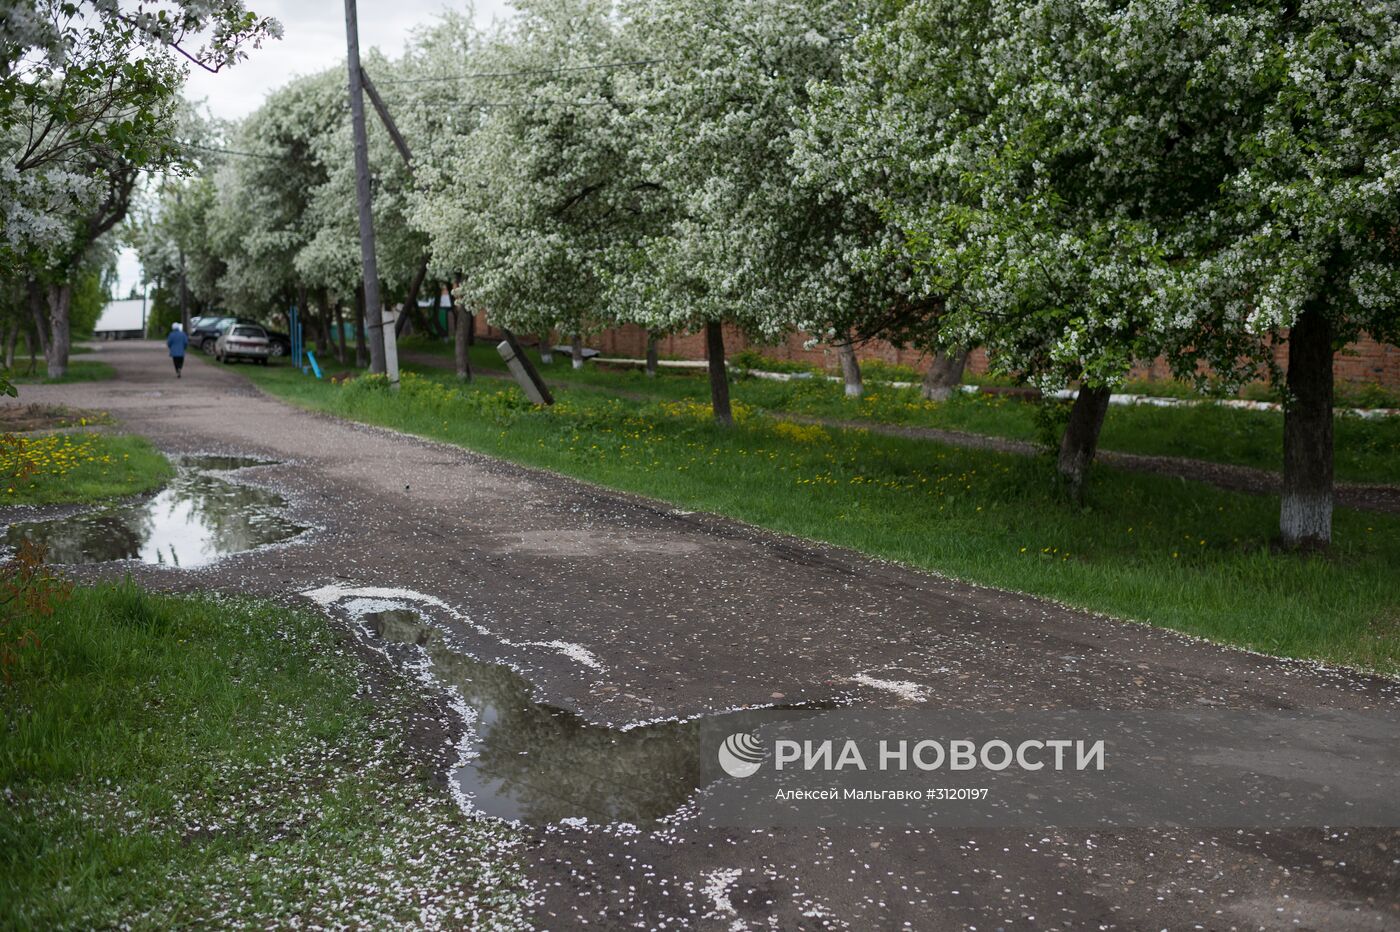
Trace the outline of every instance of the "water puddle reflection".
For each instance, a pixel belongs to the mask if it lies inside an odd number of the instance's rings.
[[[188,568],[206,564],[223,556],[290,539],[306,529],[284,518],[285,499],[273,492],[224,480],[213,474],[269,463],[260,460],[225,456],[191,456],[179,460],[176,478],[152,498],[53,520],[12,524],[5,532],[5,545],[14,548],[26,539],[47,549],[46,561],[58,564],[94,563],[132,559],[151,564]]]
[[[597,823],[626,822],[642,826],[676,812],[702,784],[699,754],[699,721],[658,723],[625,730],[589,723],[576,713],[533,700],[529,682],[506,666],[478,662],[447,646],[439,632],[410,609],[366,613],[362,619],[385,641],[421,646],[427,653],[436,681],[456,689],[466,705],[476,713],[474,756],[450,775],[477,808],[488,815],[540,825],[581,817]],[[742,711],[714,716],[711,720],[743,716]]]

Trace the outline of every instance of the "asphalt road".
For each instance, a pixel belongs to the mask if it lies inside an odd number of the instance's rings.
[[[117,367],[117,381],[24,388],[21,400],[100,408],[170,453],[239,453],[278,461],[246,476],[287,496],[294,517],[316,529],[296,543],[232,556],[201,570],[136,567],[133,574],[151,587],[252,593],[285,599],[319,588],[412,590],[439,602],[429,614],[475,657],[516,667],[546,702],[576,710],[588,721],[618,725],[740,707],[844,698],[869,708],[922,702],[943,709],[1345,708],[1400,713],[1400,686],[1395,681],[1254,655],[1067,609],[1030,597],[978,587],[626,495],[451,447],[295,409],[259,393],[237,370],[191,361],[176,382],[161,344],[103,344],[96,357]],[[529,871],[538,888],[536,922],[548,928],[1279,929],[1400,929],[1400,832],[1389,830],[1204,831],[826,830],[728,832],[681,823],[660,834],[605,826],[532,828]],[[875,684],[916,684],[915,696]]]

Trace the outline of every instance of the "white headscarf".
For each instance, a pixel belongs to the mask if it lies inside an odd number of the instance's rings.
[[[176,322],[172,324],[171,331],[182,331],[182,323]]]

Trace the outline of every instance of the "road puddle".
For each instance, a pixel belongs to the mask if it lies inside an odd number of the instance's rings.
[[[547,824],[580,817],[596,823],[626,822],[643,827],[677,811],[703,783],[699,755],[699,721],[666,722],[623,729],[589,723],[576,713],[533,700],[529,682],[507,666],[482,663],[452,649],[415,611],[398,609],[364,614],[363,621],[385,641],[422,647],[432,665],[431,674],[440,684],[454,688],[475,718],[469,758],[450,775],[477,809],[489,815],[534,824]]]
[[[95,563],[126,560],[185,568],[202,566],[223,556],[290,539],[306,529],[284,518],[285,500],[273,492],[225,480],[215,474],[269,463],[265,461],[230,456],[193,456],[180,459],[175,478],[157,494],[136,502],[84,512],[60,519],[12,524],[5,531],[5,544],[12,548],[27,540],[46,548],[46,561],[57,564]]]

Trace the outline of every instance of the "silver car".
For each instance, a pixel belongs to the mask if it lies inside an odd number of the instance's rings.
[[[228,364],[238,359],[252,360],[266,366],[272,349],[266,331],[259,325],[237,323],[225,329],[216,341],[214,349],[214,357],[221,362]]]

